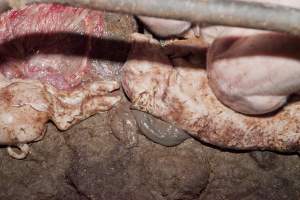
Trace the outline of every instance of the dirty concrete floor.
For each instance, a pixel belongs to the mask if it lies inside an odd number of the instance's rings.
[[[47,135],[43,141],[31,145],[31,153],[26,160],[16,160],[9,157],[4,149],[0,151],[1,158],[0,165],[0,199],[100,199],[137,200],[141,199],[152,200],[194,199],[199,200],[222,199],[290,199],[300,199],[300,164],[298,155],[282,155],[270,152],[260,152],[234,153],[219,150],[200,143],[192,138],[175,147],[164,147],[150,141],[140,134],[137,129],[131,129],[129,134],[134,134],[138,139],[134,145],[128,145],[127,139],[119,139],[112,133],[110,112],[95,115],[65,132],[58,131],[53,125],[49,124]],[[128,134],[125,130],[123,134]]]

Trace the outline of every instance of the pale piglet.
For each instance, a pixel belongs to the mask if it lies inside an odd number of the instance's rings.
[[[261,117],[247,116],[234,111],[220,103],[209,86],[205,66],[191,65],[181,58],[176,58],[170,61],[156,40],[141,35],[134,35],[134,44],[127,61],[123,67],[122,80],[123,87],[127,95],[133,103],[133,108],[149,113],[184,130],[203,141],[223,148],[240,149],[263,149],[283,151],[300,151],[300,117],[299,113],[300,109],[300,101],[295,101],[290,103],[282,110],[272,115]]]
[[[249,114],[265,114],[277,110],[287,103],[288,98],[293,94],[297,94],[300,90],[300,58],[299,54],[300,48],[300,38],[285,34],[251,29],[239,28],[211,27],[202,32],[215,37],[209,50],[208,55],[208,64],[207,68],[210,85],[214,93],[221,102],[238,112]],[[300,2],[295,0],[283,1],[267,0],[269,1],[256,0],[255,2],[271,3],[300,8]]]

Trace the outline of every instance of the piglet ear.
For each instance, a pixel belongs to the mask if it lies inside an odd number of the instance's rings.
[[[165,38],[177,36],[180,36],[184,33],[191,27],[191,23],[189,22],[176,20],[164,19],[151,17],[147,17],[139,16],[140,21],[145,25],[148,30],[158,37]]]
[[[170,58],[185,57],[190,55],[194,55],[203,58],[203,56],[206,56],[206,52],[208,48],[208,44],[201,38],[194,38],[196,37],[182,40],[173,40],[166,42],[166,43],[163,47],[164,53],[170,57]]]
[[[131,39],[132,45],[131,50],[128,56],[128,59],[126,60],[135,58],[137,60],[141,60],[154,61],[152,60],[156,57],[154,56],[149,56],[150,53],[150,55],[152,54],[156,55],[158,51],[162,48],[159,42],[150,35],[146,35],[138,33],[134,33],[131,35]]]

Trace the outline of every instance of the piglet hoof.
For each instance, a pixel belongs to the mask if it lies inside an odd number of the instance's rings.
[[[12,146],[8,146],[7,149],[8,154],[12,157],[19,160],[26,158],[29,153],[30,148],[28,144],[19,144],[15,146],[18,150],[17,152]]]

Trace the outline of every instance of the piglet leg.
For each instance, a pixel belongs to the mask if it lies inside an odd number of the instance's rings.
[[[24,159],[29,152],[28,143],[42,139],[45,133],[47,121],[52,120],[56,124],[59,129],[64,130],[77,123],[89,117],[94,114],[108,110],[120,100],[120,96],[109,94],[120,87],[116,81],[97,81],[87,84],[72,91],[65,91],[59,90],[48,84],[43,84],[39,81],[33,80],[6,79],[0,74],[0,125],[0,145],[8,145],[8,154],[17,159]],[[11,146],[17,147],[22,152],[16,153]]]
[[[120,101],[121,97],[119,96],[109,94],[109,93],[118,89],[120,85],[114,81],[95,81],[73,91],[62,91],[55,88],[47,84],[47,90],[51,95],[52,107],[52,111],[50,115],[51,120],[54,122],[59,129],[64,130],[84,119],[99,112],[103,112],[109,110],[114,105]]]

